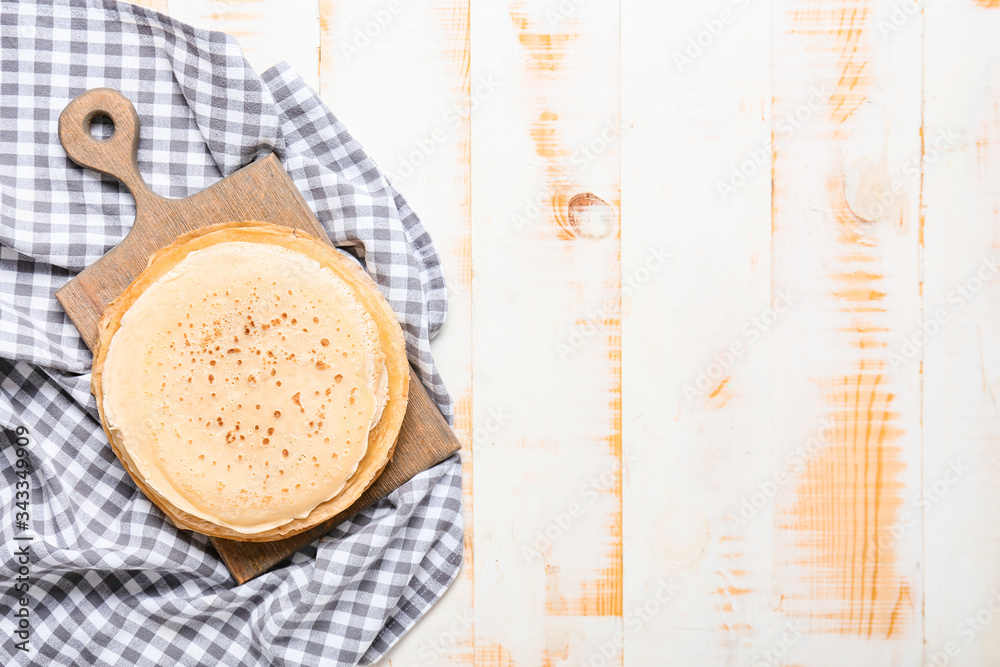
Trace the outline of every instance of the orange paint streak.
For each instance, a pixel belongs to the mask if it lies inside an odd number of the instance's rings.
[[[745,597],[755,592],[748,582],[748,571],[742,566],[736,566],[745,562],[746,554],[742,547],[743,536],[734,534],[724,534],[719,536],[718,557],[731,561],[734,567],[724,567],[714,571],[714,578],[718,583],[710,592],[720,598],[715,606],[724,618],[719,627],[727,633],[721,641],[730,650],[743,643],[744,639],[758,634],[748,622],[747,608],[754,603]]]
[[[203,17],[215,22],[240,21],[250,22],[260,20],[262,15],[258,13],[248,12],[234,12],[229,11],[225,12],[218,12],[209,14]],[[237,36],[249,34],[260,34],[255,31],[253,32],[226,31],[232,35]]]
[[[532,31],[532,23],[520,9],[516,9],[511,12],[511,18],[518,31],[518,39],[528,52],[532,68],[540,70],[554,71],[558,69],[565,57],[567,44],[578,35],[562,32],[552,33]]]
[[[1000,123],[1000,104],[994,102],[987,117],[977,135],[976,144],[977,179],[980,183],[980,187],[986,190],[987,195],[992,196],[996,190],[995,184],[997,176],[1000,171]],[[995,204],[992,211],[995,217],[1000,213],[1000,204]]]
[[[714,398],[720,394],[726,385],[731,379],[728,375],[727,377],[723,379],[715,389],[709,394],[709,398]]]
[[[563,57],[566,44],[576,35],[562,34],[528,34],[522,33],[519,37],[520,43],[526,47],[532,59],[533,66],[541,69],[554,70],[558,68]]]
[[[565,146],[559,133],[558,116],[555,112],[542,110],[539,114],[530,131],[530,135],[535,145],[535,152],[546,161],[547,192],[551,207],[548,213],[550,220],[554,225],[557,237],[567,241],[574,236],[569,232],[569,203],[575,192],[580,186],[569,175],[569,162],[571,151]]]
[[[473,492],[473,411],[472,396],[471,389],[455,402],[454,413],[455,415],[453,429],[462,444],[463,494],[465,529],[463,537],[464,553],[464,564],[459,575],[469,580],[473,580],[474,567]]]
[[[609,397],[608,406],[611,417],[610,430],[605,439],[608,443],[610,455],[620,463],[622,459],[622,394],[621,371],[621,321],[620,316],[606,319],[604,325],[607,331],[606,340],[606,359],[609,363],[608,372],[608,391]],[[620,312],[620,296],[617,310]],[[618,489],[620,490],[620,467]]]
[[[545,649],[543,652],[541,667],[556,667],[563,664],[569,657],[568,647],[564,650],[555,650]]]
[[[758,634],[749,624],[743,623],[737,623],[730,625],[725,623],[721,626],[723,630],[736,633],[748,637],[752,637]]]
[[[463,442],[463,446],[471,439],[472,431],[472,397],[471,392],[468,392],[455,401],[454,408],[455,417],[454,422],[453,429],[458,437]]]
[[[616,512],[611,516],[612,524],[606,532],[608,566],[600,572],[593,585],[595,608],[599,615],[623,616],[623,493],[622,466],[624,461],[622,442],[622,360],[621,319],[617,318],[615,325],[607,329],[606,343],[609,387],[609,409],[611,417],[610,432],[606,437],[613,457],[619,464],[613,489],[617,496]],[[619,244],[616,251],[616,265],[621,266],[621,249]],[[621,291],[616,293],[617,312],[621,312]]]
[[[456,67],[457,80],[461,82],[460,90],[468,93],[470,78],[471,52],[470,43],[470,5],[469,0],[452,0],[448,2],[436,4],[433,11],[439,28],[445,34],[442,42],[443,50],[443,58]]]
[[[862,350],[881,348],[888,348],[888,341],[879,341],[868,338],[860,338],[849,341],[849,345],[856,347]]]
[[[338,60],[337,49],[338,44],[335,34],[337,10],[342,8],[340,3],[336,0],[319,0],[318,12],[320,31],[320,47],[318,57],[318,67],[320,75],[320,93],[324,96],[328,95],[327,87],[331,85],[331,80],[336,78],[336,65]]]
[[[875,313],[886,312],[886,309],[874,306],[846,306],[839,309],[842,311],[852,313]]]
[[[835,279],[848,282],[868,282],[883,279],[882,275],[859,270],[848,273],[847,272],[835,273],[831,276]]]
[[[871,326],[860,326],[856,325],[851,327],[843,327],[834,329],[839,332],[863,333],[874,332],[887,332],[891,330],[887,327]]]
[[[1000,8],[1000,0],[975,0],[976,4],[980,6],[985,8],[992,9]]]
[[[611,518],[602,533],[608,537],[608,565],[597,571],[592,579],[582,582],[578,589],[569,593],[564,592],[560,583],[560,568],[548,561],[549,552],[545,554],[546,564],[546,599],[545,612],[551,616],[621,616],[623,603],[622,586],[622,536],[620,515]],[[612,486],[613,491],[620,499],[621,491],[621,475],[618,471],[616,480]]]
[[[723,409],[734,397],[733,393],[727,390],[732,387],[731,377],[727,376],[718,384],[708,396],[705,403],[706,407],[718,410]]]
[[[886,293],[862,287],[856,288],[848,288],[833,292],[833,295],[839,298],[851,301],[858,301],[862,302],[880,300],[885,299]]]
[[[472,277],[472,250],[471,235],[464,235],[460,239],[451,254],[454,264],[457,268],[455,272],[449,276],[451,281],[458,284],[450,284],[449,288],[459,290],[463,292],[468,292],[471,287]]]
[[[918,244],[922,253],[924,252],[925,242],[925,225],[926,221],[925,210],[925,199],[924,195],[925,189],[925,173],[922,172],[920,176],[918,202]],[[925,122],[924,114],[922,111],[921,116],[921,124],[919,130],[921,156],[926,156],[926,139],[924,126]],[[922,278],[919,282],[920,297],[923,298],[923,281]],[[924,68],[924,63],[922,62],[920,67]],[[921,374],[923,363],[921,360]],[[902,217],[902,208],[900,214]]]
[[[505,647],[499,644],[490,644],[483,646],[477,646],[475,654],[475,664],[478,667],[517,667],[517,663],[513,660],[511,652]]]
[[[555,123],[559,119],[556,113],[549,111],[542,111],[539,115],[538,121],[533,127],[530,133],[535,143],[537,153],[542,157],[549,159],[568,154],[568,150],[560,146]]]
[[[791,16],[796,27],[793,32],[807,35],[810,39],[809,49],[829,52],[828,62],[835,63],[836,84],[830,103],[830,114],[835,122],[842,123],[861,105],[866,96],[864,89],[872,82],[872,77],[866,73],[868,62],[863,49],[866,25],[871,13],[869,8],[870,0],[816,0],[808,4],[810,9],[790,11]]]
[[[893,530],[902,504],[900,475],[905,467],[898,446],[894,444],[902,432],[893,425],[900,415],[891,408],[895,396],[886,389],[886,379],[881,373],[864,371],[857,374],[824,381],[832,431],[829,446],[809,461],[798,482],[798,496],[786,527],[795,532],[795,541],[804,552],[797,564],[811,594],[790,604],[793,614],[815,620],[820,631],[888,638],[901,633],[914,608],[898,604],[903,590],[909,587],[896,570]]]

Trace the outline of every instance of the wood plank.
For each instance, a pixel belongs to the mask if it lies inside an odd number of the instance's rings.
[[[485,423],[491,410],[509,414],[508,426],[475,454],[475,603],[476,664],[587,664],[596,655],[607,664],[622,664],[621,646],[612,646],[606,659],[598,651],[622,628],[621,507],[620,280],[619,241],[619,16],[617,3],[574,3],[566,16],[552,14],[553,7],[516,1],[472,4],[473,180],[474,423]]]
[[[777,498],[774,606],[792,630],[776,637],[766,650],[787,652],[786,661],[814,666],[919,664],[922,654],[922,518],[910,501],[921,482],[921,378],[918,369],[894,370],[889,355],[904,337],[919,327],[921,315],[919,177],[912,172],[921,155],[921,61],[920,24],[915,21],[887,39],[878,27],[892,15],[895,3],[878,0],[797,0],[773,5],[772,76],[774,119],[806,119],[797,127],[774,126],[772,222],[772,289],[793,292],[799,299],[774,329],[771,402],[772,444],[776,464],[782,465],[791,446],[817,438],[796,471],[787,495]],[[812,114],[800,109],[812,93],[823,100]]]
[[[623,223],[622,254],[623,439],[626,465],[625,502],[625,665],[745,665],[783,629],[772,607],[774,504],[770,497],[747,512],[744,507],[775,474],[770,415],[771,331],[783,321],[763,326],[761,320],[781,299],[771,288],[771,68],[769,3],[661,3],[654,6],[637,0],[622,4]]]
[[[448,287],[449,311],[446,325],[431,344],[435,359],[456,405],[455,431],[463,445],[465,537],[465,561],[458,579],[446,595],[380,663],[410,665],[473,664],[473,432],[477,445],[487,444],[500,427],[492,421],[473,424],[471,347],[472,343],[470,161],[469,1],[463,0],[440,2],[388,2],[384,0],[322,1],[321,6],[321,96],[379,164],[421,218],[437,247]]]
[[[997,440],[1000,435],[997,400],[1000,365],[996,344],[1000,330],[1000,283],[996,273],[1000,258],[1000,93],[1000,49],[995,38],[1000,25],[997,2],[947,3],[936,0],[925,3],[925,233],[924,314],[926,338],[911,336],[911,349],[899,350],[902,361],[910,369],[924,365],[924,471],[921,497],[925,528],[926,643],[925,665],[994,665],[1000,652],[1000,634],[996,633],[1000,574],[1000,527],[990,514],[1000,500],[1000,470],[997,466]]]

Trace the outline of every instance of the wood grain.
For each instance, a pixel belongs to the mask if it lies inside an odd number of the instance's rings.
[[[474,452],[476,665],[622,664],[623,646],[616,636],[624,621],[622,602],[622,467],[620,357],[621,274],[618,207],[620,202],[619,3],[564,3],[565,17],[552,6],[514,1],[472,4],[472,173],[475,330],[473,339],[475,423],[486,423],[490,410],[502,409],[507,422],[491,441]]]
[[[925,3],[924,31],[925,169],[922,204],[924,208],[924,319],[936,327],[914,349],[919,355],[906,363],[911,368],[922,367],[924,383],[923,438],[924,562],[925,665],[973,666],[997,664],[1000,648],[996,599],[1000,593],[1000,526],[994,510],[1000,503],[1000,352],[1000,125],[1000,46],[995,38],[1000,30],[1000,2],[957,3],[935,0]]]
[[[69,103],[60,118],[59,136],[68,154],[76,163],[119,178],[129,188],[136,200],[136,219],[130,232],[120,244],[57,291],[56,296],[90,348],[94,349],[98,339],[97,325],[104,310],[144,269],[151,254],[172,242],[180,234],[203,226],[235,220],[256,220],[296,228],[328,243],[328,237],[274,154],[255,162],[198,193],[183,199],[166,199],[151,191],[140,176],[136,162],[139,120],[132,103],[116,91],[104,88],[85,92]],[[440,462],[460,449],[460,444],[411,368],[410,400],[392,460],[370,489],[348,510],[318,527],[284,540],[266,543],[251,543],[211,538],[221,557],[239,584],[257,576],[366,506],[390,493],[416,474]],[[93,118],[100,113],[109,117],[115,126],[112,136],[103,141],[95,139],[88,129]]]
[[[625,625],[624,665],[752,665],[754,653],[765,648],[781,625],[772,607],[774,502],[761,503],[743,520],[740,506],[775,474],[770,435],[771,347],[769,334],[752,327],[750,336],[742,329],[772,306],[771,261],[771,20],[769,4],[693,6],[628,0],[622,3],[622,283],[630,289],[623,299],[622,329],[625,552],[624,610],[633,620]],[[685,50],[724,9],[738,16],[708,48]],[[738,170],[752,153],[760,160],[742,174]],[[740,175],[735,192],[726,191],[734,172]],[[665,262],[654,262],[653,251],[669,254]],[[758,665],[785,664],[761,660]]]
[[[921,61],[919,22],[887,39],[879,29],[881,4],[870,0],[835,0],[818,4],[802,0],[784,3],[772,12],[773,110],[775,118],[793,117],[814,89],[818,99],[807,122],[790,132],[776,125],[773,137],[772,286],[798,295],[788,314],[773,327],[771,412],[777,464],[788,443],[804,442],[813,434],[822,435],[821,443],[794,472],[788,495],[778,499],[774,541],[778,546],[774,588],[783,596],[780,621],[798,627],[801,637],[787,655],[810,665],[920,663],[923,649],[922,594],[922,512],[912,500],[921,487],[921,371],[919,363],[900,366],[892,360],[902,339],[920,328],[922,315],[920,179],[907,165],[920,160],[922,149],[921,72],[907,64]]]

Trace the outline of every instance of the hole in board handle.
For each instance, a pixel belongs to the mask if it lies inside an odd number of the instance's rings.
[[[113,136],[115,129],[112,119],[107,114],[100,112],[96,112],[91,118],[88,124],[88,132],[94,140],[101,142],[109,140]]]

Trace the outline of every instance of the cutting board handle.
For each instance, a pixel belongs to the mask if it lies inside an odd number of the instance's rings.
[[[137,163],[137,152],[139,137],[139,118],[131,102],[119,92],[109,88],[96,88],[80,94],[66,106],[59,118],[59,138],[68,155],[75,163],[118,178],[126,185],[136,200],[137,208],[150,197],[163,199],[151,191],[140,174]],[[112,122],[114,127],[112,136],[104,140],[96,139],[91,132],[91,122],[97,115],[106,115]]]

